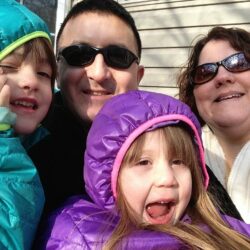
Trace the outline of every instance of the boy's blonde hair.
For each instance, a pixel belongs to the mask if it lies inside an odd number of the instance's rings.
[[[47,24],[39,16],[23,5],[14,0],[0,0],[0,17],[1,21],[0,38],[0,62],[18,48],[24,46],[23,60],[28,54],[32,53],[32,57],[35,58],[36,62],[39,62],[44,51],[52,69],[51,84],[53,90],[54,87],[57,70],[56,62],[53,48],[50,33]],[[17,20],[19,21],[12,21]]]
[[[52,45],[48,39],[41,37],[39,37],[29,41],[22,45],[24,48],[24,52],[22,56],[23,58],[22,57],[23,61],[30,53],[36,64],[37,63],[38,63],[42,60],[44,56],[43,55],[45,54],[47,58],[48,62],[51,67],[52,71],[51,80],[51,84],[52,90],[54,89],[55,81],[57,73],[57,66],[55,57]]]
[[[225,249],[229,250],[242,249],[250,249],[250,240],[246,237],[231,229],[223,220],[213,204],[212,199],[206,190],[203,183],[203,177],[199,162],[195,144],[192,140],[189,132],[182,126],[168,126],[157,130],[162,135],[168,146],[169,151],[168,155],[177,157],[183,160],[185,164],[189,166],[191,171],[193,186],[192,195],[186,213],[191,219],[191,224],[180,221],[173,225],[149,225],[141,222],[139,218],[132,208],[125,199],[120,183],[120,179],[118,176],[118,189],[117,206],[121,218],[116,228],[109,239],[105,244],[103,249],[119,249],[119,242],[135,230],[140,229],[152,230],[166,233],[174,236],[180,239],[192,249],[199,249],[210,250]],[[140,153],[146,139],[146,132],[135,140],[127,152],[121,166],[122,167],[135,161],[140,157]],[[205,232],[201,229],[201,225],[209,227],[210,232]]]

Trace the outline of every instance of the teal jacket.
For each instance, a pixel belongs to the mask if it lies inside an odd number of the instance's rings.
[[[38,128],[32,135],[21,137],[14,136],[13,129],[3,126],[0,132],[0,206],[0,249],[17,250],[26,250],[30,249],[33,241],[45,201],[43,189],[36,169],[32,161],[26,153],[26,149],[44,136],[46,132],[42,127]],[[0,125],[6,124],[6,119],[11,124],[15,117],[10,117],[10,113],[6,112],[7,108],[0,107]]]
[[[10,113],[7,108],[0,107],[0,250],[30,250],[45,201],[43,189],[36,169],[26,152],[28,146],[35,143],[42,136],[40,128],[31,135],[22,138],[15,136],[11,126],[14,123],[15,115]],[[27,8],[14,0],[0,0],[0,61],[10,54],[17,48],[31,40],[40,37],[50,40],[50,36],[48,28],[44,21],[38,16]]]

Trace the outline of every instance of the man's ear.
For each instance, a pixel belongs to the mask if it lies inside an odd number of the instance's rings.
[[[144,66],[143,65],[139,65],[138,67],[137,78],[137,84],[138,86],[140,82],[144,75]]]

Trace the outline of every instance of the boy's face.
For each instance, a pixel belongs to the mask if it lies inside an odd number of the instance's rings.
[[[16,123],[14,126],[14,130],[19,134],[28,134],[34,131],[39,123],[43,120],[48,111],[52,99],[51,82],[52,69],[47,59],[45,52],[42,55],[42,59],[37,62],[30,52],[23,61],[22,56],[24,52],[24,48],[21,46],[14,51],[0,62],[0,77],[4,83],[4,88],[0,87],[0,103],[4,106],[9,106],[10,110],[17,115]],[[7,96],[3,94],[4,90]]]
[[[146,139],[139,158],[137,162],[123,166],[120,171],[120,183],[122,192],[130,206],[136,213],[142,222],[153,224],[175,224],[182,216],[187,207],[191,197],[192,189],[192,181],[191,172],[188,166],[183,163],[182,159],[175,158],[167,156],[168,146],[160,133],[156,131],[147,132]]]
[[[134,62],[126,69],[119,69],[108,66],[105,62],[102,54],[97,54],[92,64],[82,67],[76,67],[68,65],[64,59],[59,60],[59,68],[58,83],[63,96],[72,112],[82,121],[92,121],[105,102],[115,95],[123,93],[129,90],[137,89],[144,72],[143,67]],[[95,47],[102,48],[111,45],[116,45],[125,48],[138,55],[135,37],[131,29],[125,23],[115,16],[111,15],[106,15],[94,13],[84,13],[70,20],[65,27],[59,42],[59,49],[75,44],[87,44]]]

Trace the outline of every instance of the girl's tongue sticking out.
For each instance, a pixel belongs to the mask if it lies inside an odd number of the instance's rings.
[[[151,203],[146,206],[146,210],[148,217],[149,223],[154,224],[167,224],[171,223],[174,211],[174,202],[167,202],[161,201],[163,202],[157,202]]]

